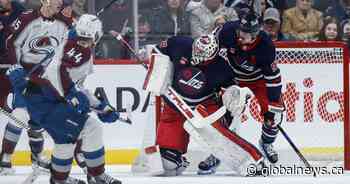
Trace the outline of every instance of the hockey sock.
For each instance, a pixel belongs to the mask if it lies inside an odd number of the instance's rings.
[[[89,152],[83,152],[84,154],[85,160],[87,167],[88,173],[92,176],[98,176],[104,173],[105,171],[105,159],[104,155],[105,155],[104,147],[103,147],[100,149],[95,151]]]
[[[43,151],[44,141],[43,134],[41,129],[32,129],[28,130],[29,143],[31,150],[32,153],[34,154],[38,154],[42,152]]]
[[[263,123],[262,130],[262,134],[261,138],[263,143],[270,144],[274,142],[277,136],[278,132],[279,132],[277,127],[273,127],[268,125],[265,123]]]
[[[8,123],[5,128],[5,130],[2,145],[2,153],[7,154],[8,154],[12,155],[14,152],[16,146],[18,142],[21,135],[22,129],[15,126],[10,123]]]
[[[71,168],[73,160],[74,145],[72,144],[55,144],[55,145],[51,159],[51,177],[55,180],[63,181],[67,179],[69,175]]]
[[[58,180],[64,180],[68,178],[71,168],[73,159],[72,157],[68,159],[60,159],[53,156],[52,155],[51,162],[51,174],[53,178],[53,179]]]

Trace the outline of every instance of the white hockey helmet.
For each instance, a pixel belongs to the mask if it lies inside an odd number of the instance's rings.
[[[219,50],[219,47],[218,42],[215,36],[216,35],[210,34],[206,35],[203,35],[198,38],[193,42],[192,49],[192,57],[191,64],[194,65],[198,65],[209,60],[213,59],[217,54]]]
[[[88,14],[82,14],[76,23],[75,26],[75,30],[78,37],[84,38],[88,38],[93,40],[94,44],[97,44],[98,42],[101,38],[103,36],[102,23],[98,17],[94,15]]]

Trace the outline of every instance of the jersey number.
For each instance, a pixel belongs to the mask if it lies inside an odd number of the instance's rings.
[[[12,26],[13,26],[14,30],[18,30],[19,29],[21,25],[21,21],[18,19],[16,19]]]
[[[71,50],[67,52],[67,54],[70,58],[74,58],[74,62],[77,63],[79,63],[82,59],[82,53],[78,52],[80,53],[76,53],[75,49],[73,47]]]

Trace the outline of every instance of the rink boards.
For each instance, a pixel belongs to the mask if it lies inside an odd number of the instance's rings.
[[[282,74],[284,98],[287,105],[286,115],[284,119],[283,126],[297,145],[304,149],[303,151],[309,153],[339,153],[343,152],[343,112],[344,112],[342,64],[279,64]],[[129,107],[133,108],[132,114],[133,124],[131,125],[119,122],[112,124],[108,124],[104,125],[104,137],[107,156],[107,164],[127,164],[131,163],[138,153],[138,150],[141,146],[145,128],[154,126],[155,117],[154,100],[146,101],[146,95],[142,90],[143,82],[146,72],[142,66],[133,64],[129,61],[119,62],[123,64],[113,64],[117,61],[110,60],[106,61],[97,61],[97,65],[95,65],[95,73],[86,80],[86,87],[94,91],[98,88],[105,91],[112,105],[119,110],[124,110]],[[256,102],[253,100],[249,108],[245,113],[242,119],[239,130],[240,135],[244,137],[256,145],[261,133],[259,120],[261,120]],[[29,147],[27,143],[27,137],[24,133],[15,155],[15,164],[29,164]],[[290,148],[280,135],[276,144],[276,148],[282,150]],[[52,147],[52,140],[45,142],[49,151]],[[2,130],[6,123],[1,123],[0,128]],[[1,131],[0,135],[1,137],[4,131]]]

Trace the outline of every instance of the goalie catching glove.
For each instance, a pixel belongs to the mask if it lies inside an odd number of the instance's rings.
[[[222,98],[223,105],[227,108],[227,110],[231,112],[231,116],[234,117],[238,116],[244,112],[246,106],[253,95],[252,91],[248,88],[247,87],[241,88],[235,85],[233,85],[226,89],[225,90],[223,95]]]

